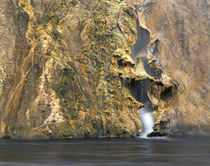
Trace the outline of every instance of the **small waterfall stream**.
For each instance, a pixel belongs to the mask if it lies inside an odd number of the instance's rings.
[[[153,132],[153,126],[155,122],[154,121],[154,117],[153,119],[151,104],[150,102],[146,102],[144,105],[144,107],[140,109],[140,118],[142,122],[143,128],[142,127],[142,132],[140,136],[140,138],[147,138],[147,135],[152,132]]]
[[[141,120],[142,124],[142,131],[140,135],[140,138],[147,138],[147,135],[153,132],[153,128],[155,121],[152,114],[153,110],[151,104],[151,103],[147,95],[147,91],[151,83],[151,80],[147,79],[135,83],[132,90],[132,93],[137,100],[144,104],[144,108],[140,108],[140,114],[139,116]],[[148,66],[147,53],[147,48],[149,43],[150,37],[150,33],[145,29],[139,26],[139,21],[137,18],[137,31],[138,37],[136,42],[132,50],[132,57],[138,66],[138,64],[143,65],[143,69],[148,75],[152,76],[156,76],[156,75],[155,71]],[[136,11],[140,7],[142,3],[141,3],[137,6]]]
[[[142,126],[142,131],[140,137],[142,138],[146,138],[149,133],[153,132],[153,127],[155,122],[152,113],[153,109],[152,111],[151,103],[147,95],[147,91],[151,83],[151,80],[148,79],[144,80],[135,82],[132,86],[131,91],[134,97],[139,101],[144,104],[144,108],[140,108],[140,118],[142,122],[143,128]],[[155,72],[148,66],[148,61],[146,55],[147,51],[147,47],[149,43],[150,37],[150,33],[145,29],[139,26],[139,22],[137,18],[137,31],[138,37],[136,42],[133,48],[132,49],[132,56],[133,60],[137,62],[136,65],[140,62],[143,66],[143,68],[147,74],[151,76],[155,76]],[[121,0],[118,7],[115,12],[115,18],[116,30],[118,33],[120,39],[121,35],[118,23],[117,24],[117,19],[116,15],[119,13],[120,9],[120,4],[124,2]],[[127,86],[127,80],[123,80],[123,84]],[[138,9],[142,3],[141,3],[137,6],[136,10],[138,10]]]

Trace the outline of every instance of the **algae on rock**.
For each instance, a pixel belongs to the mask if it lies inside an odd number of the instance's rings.
[[[130,92],[122,82],[123,80],[122,75],[129,79],[138,79],[141,77],[133,71],[134,63],[131,58],[131,48],[137,39],[135,6],[139,3],[137,0],[130,1],[100,0],[89,0],[85,1],[81,0],[40,0],[36,1],[30,0],[15,0],[10,2],[3,0],[1,5],[5,5],[2,17],[9,18],[13,15],[14,17],[9,24],[5,23],[0,29],[4,33],[5,27],[9,26],[11,30],[7,32],[12,39],[3,41],[8,43],[12,41],[15,44],[8,47],[14,51],[10,53],[11,58],[8,59],[3,53],[6,48],[1,49],[1,56],[5,59],[1,63],[1,70],[4,74],[0,75],[5,81],[1,82],[0,123],[1,130],[0,135],[12,138],[27,139],[70,138],[99,137],[128,137],[139,134],[141,127],[141,123],[139,117],[139,109],[142,105],[133,98]],[[15,64],[15,70],[10,71],[7,66],[8,62]],[[5,44],[0,40],[0,48]],[[21,35],[17,35],[20,30]],[[25,47],[20,45],[24,43]]]

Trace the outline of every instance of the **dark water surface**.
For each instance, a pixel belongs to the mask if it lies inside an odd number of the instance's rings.
[[[58,165],[113,165],[125,166],[129,165],[146,166],[210,166],[210,139],[204,138],[188,138],[182,139],[178,138],[168,139],[138,139],[135,138],[131,139],[98,139],[76,140],[54,141],[40,141],[30,142],[24,141],[0,141],[0,165],[7,166],[34,166],[41,165],[45,166]]]

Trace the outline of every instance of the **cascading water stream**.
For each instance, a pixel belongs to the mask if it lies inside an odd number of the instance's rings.
[[[140,109],[140,118],[142,122],[143,128],[142,127],[142,132],[140,136],[140,138],[147,138],[147,135],[152,132],[153,132],[154,119],[152,113],[152,109],[150,107],[151,103],[150,105],[150,102],[146,102],[144,105],[144,107]]]
[[[137,82],[135,86],[134,84],[133,94],[136,98],[136,99],[144,104],[144,108],[140,108],[140,116],[139,114],[142,124],[142,131],[140,137],[141,138],[147,138],[147,135],[153,132],[153,127],[155,122],[152,114],[153,110],[151,106],[151,103],[147,95],[147,91],[150,85],[151,81],[149,80],[142,80],[141,82]],[[138,37],[136,42],[132,50],[132,57],[137,63],[141,63],[143,67],[144,73],[145,73],[151,76],[156,76],[156,74],[148,65],[148,61],[146,56],[147,52],[147,48],[149,43],[150,37],[150,35],[148,31],[139,26],[139,22],[137,19],[137,27]],[[140,7],[142,3],[141,3],[137,6],[136,10],[138,10]],[[137,62],[138,60],[136,59],[140,59],[140,62]]]
[[[144,107],[140,109],[140,117],[143,126],[140,138],[146,138],[149,133],[153,132],[154,120],[152,113],[152,109],[151,104],[147,95],[147,91],[150,85],[151,82],[148,78],[147,80],[143,80],[140,84],[138,81],[136,85],[134,85],[135,89],[134,88],[132,94],[133,92],[134,97],[136,97],[138,101],[142,102],[144,105]],[[155,76],[155,72],[151,69],[150,69],[148,65],[148,61],[146,56],[147,48],[150,39],[150,35],[148,31],[139,26],[139,23],[137,19],[137,28],[138,38],[132,50],[132,57],[136,62],[138,57],[139,58],[142,64],[146,74],[151,76]],[[117,22],[117,15],[120,11],[120,5],[124,2],[121,0],[118,7],[115,12],[115,18],[116,30],[119,37],[120,39],[122,34],[121,34],[119,26]],[[123,84],[125,85],[127,84],[126,80],[123,80]],[[137,9],[141,6],[139,5],[138,5]]]

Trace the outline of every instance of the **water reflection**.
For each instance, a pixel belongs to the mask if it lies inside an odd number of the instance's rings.
[[[170,140],[162,139],[99,139],[95,140],[73,140],[65,141],[19,142],[0,142],[0,165],[74,165],[153,165],[170,166],[177,165],[190,166],[204,165],[210,164],[210,143],[209,139],[168,139]]]

